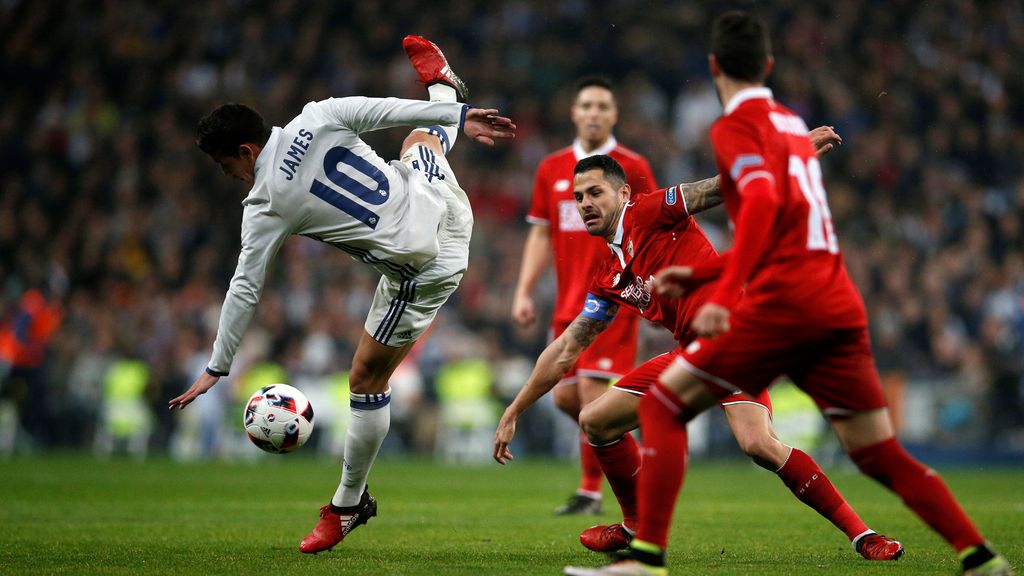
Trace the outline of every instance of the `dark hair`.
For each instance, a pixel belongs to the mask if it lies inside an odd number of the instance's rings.
[[[714,21],[711,36],[711,52],[715,57],[722,71],[730,77],[743,81],[759,83],[765,79],[765,60],[771,53],[770,39],[762,22],[748,13],[740,11],[729,11],[721,15]]]
[[[215,159],[227,157],[239,157],[238,148],[244,144],[257,144],[263,147],[269,138],[271,131],[265,124],[261,115],[251,107],[236,103],[229,103],[220,106],[202,118],[197,125],[196,143],[200,149]]]
[[[613,184],[618,188],[626,183],[626,176],[623,168],[620,163],[610,156],[606,155],[593,155],[578,161],[574,169],[574,176],[584,173],[591,170],[598,169],[602,171],[604,178]]]
[[[591,75],[580,78],[575,85],[575,95],[578,96],[580,92],[589,87],[598,87],[603,88],[613,93],[614,84],[608,77],[597,75]]]

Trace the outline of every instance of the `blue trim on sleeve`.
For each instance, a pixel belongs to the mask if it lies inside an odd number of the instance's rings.
[[[585,300],[585,304],[580,315],[593,320],[605,322],[610,322],[615,316],[618,310],[618,305],[610,300],[588,293]]]
[[[459,129],[461,132],[464,128],[467,113],[470,108],[468,104],[464,104],[461,112],[459,125]]]
[[[230,373],[226,372],[220,372],[210,369],[212,368],[207,367],[205,370],[206,373],[212,376],[217,377],[223,377],[228,375]]]
[[[764,165],[764,159],[759,154],[743,154],[738,156],[737,156],[730,170],[730,176],[734,181],[737,180],[742,173],[747,168]]]

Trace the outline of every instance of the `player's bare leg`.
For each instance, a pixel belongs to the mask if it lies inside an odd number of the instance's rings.
[[[833,418],[832,424],[844,448],[863,473],[873,478],[900,496],[904,503],[956,550],[961,560],[965,574],[998,576],[1012,574],[1012,570],[1004,557],[997,553],[989,546],[959,505],[946,484],[935,471],[925,466],[907,453],[896,439],[887,409],[883,408],[860,413],[844,418]]]
[[[346,434],[341,481],[330,503],[321,509],[321,518],[316,527],[300,544],[300,551],[307,553],[314,553],[329,549],[341,542],[347,534],[376,514],[377,508],[376,500],[367,491],[366,481],[373,463],[390,426],[390,389],[387,383],[397,367],[412,348],[413,342],[400,347],[390,347],[378,342],[364,331],[358,344],[349,377],[350,385],[350,423]]]
[[[904,547],[897,541],[876,533],[865,524],[812,458],[801,450],[788,446],[779,440],[772,425],[770,414],[766,406],[750,401],[739,401],[723,406],[734,435],[741,449],[759,466],[775,473],[799,500],[830,521],[845,534],[856,551],[868,560],[898,560],[904,553]]]
[[[585,435],[580,431],[579,436],[579,443],[581,470],[580,483],[575,493],[571,495],[566,503],[555,510],[556,515],[594,515],[602,513],[601,481],[603,476],[600,463]],[[553,391],[553,399],[557,408],[567,415],[575,422],[579,422],[580,413],[582,408],[599,397],[608,389],[608,380],[579,376],[574,382],[557,385]]]

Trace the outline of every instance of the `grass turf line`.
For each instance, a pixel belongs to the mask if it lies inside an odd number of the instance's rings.
[[[388,459],[378,462],[371,478],[371,490],[379,500],[380,514],[334,550],[314,556],[298,553],[297,544],[316,522],[318,509],[334,491],[339,472],[339,463],[296,456],[264,458],[256,462],[178,464],[165,460],[100,462],[84,456],[14,458],[0,467],[0,574],[293,574],[400,575],[559,574],[565,564],[598,565],[604,558],[579,546],[578,531],[592,524],[618,521],[614,499],[606,488],[604,517],[553,517],[552,510],[575,488],[576,468],[563,462],[517,462],[509,466],[449,467],[422,460]],[[746,463],[694,462],[674,522],[669,562],[672,574],[869,574],[956,574],[958,566],[951,550],[885,490],[852,471],[832,471],[830,476],[872,528],[899,538],[908,548],[907,558],[897,563],[869,563],[859,558],[839,532],[796,500],[774,476]],[[944,470],[944,477],[985,534],[1017,565],[1024,556],[1024,500],[1018,487],[1024,484],[1023,469]]]

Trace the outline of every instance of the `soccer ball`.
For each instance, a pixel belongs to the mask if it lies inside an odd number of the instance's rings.
[[[313,429],[313,408],[303,393],[294,387],[284,384],[272,384],[258,390],[248,399],[243,416],[243,425],[250,440],[258,447],[265,451],[273,453],[283,453],[292,451],[302,446],[308,439]]]

